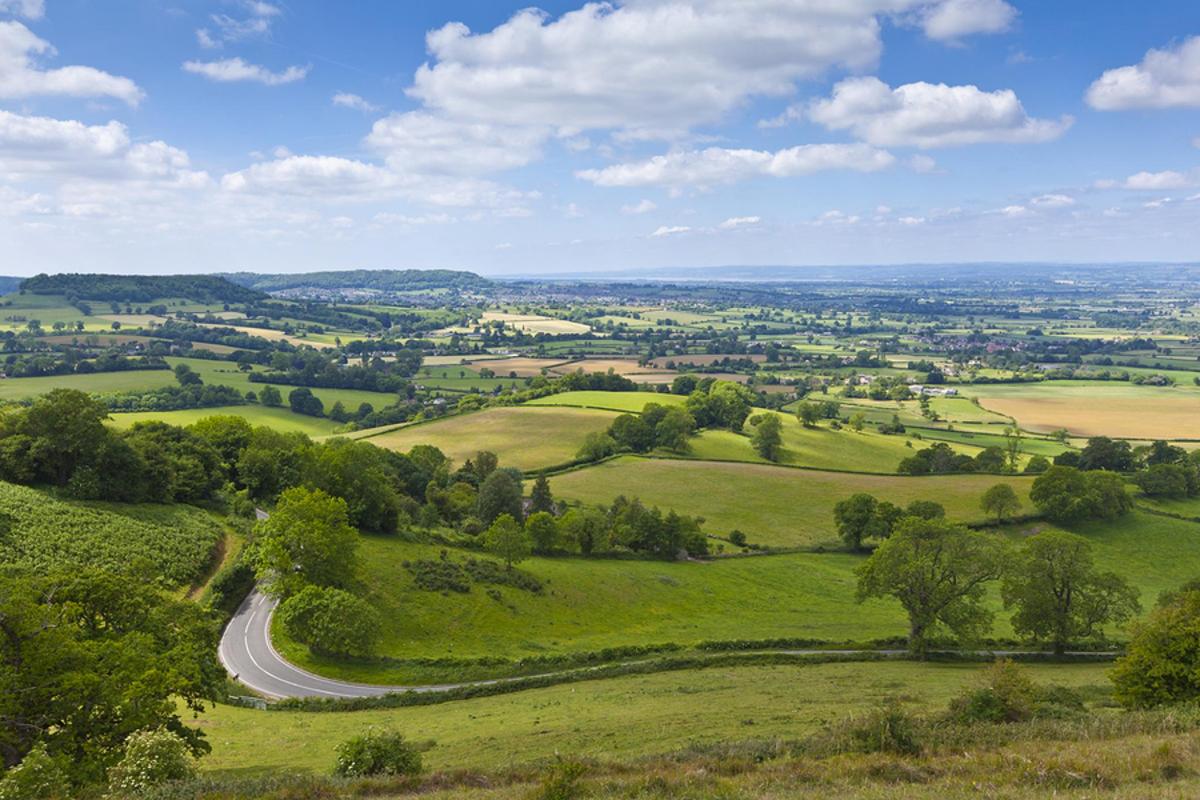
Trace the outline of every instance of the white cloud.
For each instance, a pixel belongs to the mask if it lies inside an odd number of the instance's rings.
[[[718,227],[723,230],[731,230],[758,225],[761,221],[761,217],[757,216],[745,216],[743,217],[735,217],[729,218],[722,222]]]
[[[339,92],[332,96],[331,101],[334,105],[368,113],[378,111],[379,107],[369,102],[357,94]]]
[[[1012,90],[984,91],[973,85],[952,86],[919,82],[902,85],[893,89],[875,77],[848,78],[836,84],[831,97],[812,102],[808,112],[810,118],[832,130],[847,130],[868,143],[878,146],[911,146],[933,148],[989,142],[1043,142],[1058,138],[1074,121],[1067,115],[1057,121],[1030,118]]]
[[[923,224],[927,221],[925,217],[909,216],[902,216],[897,221],[901,224],[907,226],[918,226]]]
[[[1077,202],[1073,197],[1063,194],[1055,193],[1045,194],[1034,198],[1029,202],[1034,206],[1046,208],[1059,208],[1068,207],[1073,205]]]
[[[947,0],[925,10],[922,16],[922,27],[927,36],[935,40],[953,41],[969,35],[999,33],[1008,30],[1017,16],[1017,10],[1003,0]]]
[[[1009,205],[999,210],[999,213],[1004,216],[1014,218],[1026,216],[1030,213],[1026,207],[1021,205]]]
[[[931,173],[937,171],[937,162],[930,156],[923,154],[917,154],[908,159],[908,166],[915,172],[925,174]]]
[[[6,12],[32,20],[41,19],[45,13],[45,9],[44,0],[0,0],[0,12]]]
[[[657,209],[657,205],[652,201],[648,199],[643,199],[635,204],[625,205],[621,207],[621,214],[637,215],[651,212]]]
[[[841,226],[848,226],[855,225],[862,219],[857,215],[849,215],[839,210],[835,209],[822,213],[812,224],[818,226],[836,225]]]
[[[833,66],[859,70],[875,65],[881,52],[879,15],[929,8],[928,0],[639,0],[618,4],[594,2],[556,17],[534,9],[525,9],[490,31],[476,33],[458,21],[428,33],[426,44],[432,59],[417,71],[410,93],[431,108],[454,118],[486,120],[498,124],[623,130],[653,137],[670,137],[699,124],[714,122],[752,97],[791,95],[798,80],[817,77]],[[953,16],[957,1],[936,3],[943,17]]]
[[[692,230],[689,226],[661,226],[649,235],[654,238],[661,238],[688,233]]]
[[[0,99],[19,99],[39,96],[112,97],[135,107],[144,97],[142,90],[130,79],[113,75],[91,67],[81,66],[68,66],[55,69],[38,69],[33,56],[54,56],[55,50],[49,43],[39,38],[20,22],[0,22]]]
[[[382,225],[415,227],[436,224],[445,224],[455,221],[454,217],[444,213],[419,215],[415,216],[388,212],[380,212],[373,217],[374,222]]]
[[[281,72],[273,72],[262,66],[246,62],[239,57],[209,62],[188,61],[183,64],[183,70],[217,82],[256,82],[268,86],[274,86],[287,84],[302,80],[306,77],[310,70],[310,66],[290,66]]]
[[[222,178],[221,185],[226,191],[310,196],[326,195],[359,196],[379,195],[398,186],[398,178],[388,170],[364,162],[332,156],[289,156],[277,160],[255,164],[243,170],[227,174]]]
[[[224,14],[214,14],[209,17],[215,28],[215,32],[209,28],[196,29],[196,37],[201,46],[207,48],[219,48],[226,43],[265,37],[269,34],[275,19],[282,15],[282,11],[278,6],[259,0],[243,0],[239,3],[245,15],[239,18]]]
[[[147,181],[184,186],[200,186],[208,182],[207,173],[191,171],[187,153],[162,142],[132,143],[126,127],[115,120],[103,125],[86,125],[77,121],[22,115],[0,110],[0,172],[19,180],[50,174],[61,180],[73,179]]]
[[[1131,190],[1148,191],[1157,191],[1184,188],[1193,185],[1195,181],[1191,178],[1179,172],[1169,170],[1155,173],[1143,171],[1130,176],[1121,184],[1123,188]]]
[[[1095,109],[1108,111],[1141,108],[1200,107],[1200,36],[1193,36],[1172,49],[1150,49],[1139,64],[1107,70],[1089,87],[1085,99]]]
[[[564,216],[570,219],[576,219],[584,217],[585,215],[581,208],[574,202],[568,204],[564,211]]]
[[[843,169],[864,172],[875,172],[891,166],[895,160],[888,152],[862,144],[809,144],[772,152],[747,149],[708,148],[704,150],[678,151],[654,157],[644,161],[619,164],[604,168],[584,170],[576,173],[578,177],[600,186],[609,187],[659,186],[678,187],[689,185],[700,186],[728,183],[759,176],[786,177],[800,176],[826,170]]]
[[[1173,202],[1173,198],[1168,197],[1165,197],[1143,203],[1143,207],[1149,209],[1156,209],[1161,208]]]
[[[538,158],[549,131],[543,129],[494,125],[486,123],[456,122],[423,112],[394,113],[376,122],[365,141],[367,146],[384,155],[389,165],[400,170],[464,175],[489,173],[523,166]]]

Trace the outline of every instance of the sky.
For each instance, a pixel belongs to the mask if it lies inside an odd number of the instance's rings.
[[[0,275],[70,271],[136,273],[447,267],[497,275],[652,269],[665,266],[882,264],[994,261],[1189,261],[1200,255],[1200,15],[1194,0],[627,0],[608,3],[546,2],[536,8],[497,0],[423,2],[279,0],[0,0]]]

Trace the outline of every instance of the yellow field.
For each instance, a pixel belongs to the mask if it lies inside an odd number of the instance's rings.
[[[584,324],[538,315],[525,315],[500,312],[485,312],[480,319],[484,322],[503,321],[505,325],[528,333],[571,334],[587,333],[592,329]]]
[[[1150,439],[1200,439],[1200,393],[1185,387],[1153,387],[1110,382],[1080,382],[1074,383],[975,386],[970,389],[985,408],[1015,418],[1025,430],[1046,432],[1063,429],[1079,437],[1104,436]]]

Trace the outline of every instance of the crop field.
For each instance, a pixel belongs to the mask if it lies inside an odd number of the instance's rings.
[[[143,421],[159,421],[174,425],[186,426],[206,417],[218,415],[230,415],[243,417],[254,426],[263,425],[284,432],[300,432],[314,437],[333,433],[338,424],[327,418],[313,417],[294,413],[285,407],[270,407],[248,404],[244,405],[165,411],[115,413],[110,415],[112,424],[119,428],[126,428]]]
[[[649,376],[669,376],[674,377],[677,373],[669,370],[659,369],[652,365],[643,366],[638,363],[638,359],[632,358],[589,358],[560,364],[552,369],[553,373],[561,375],[581,371],[586,373],[607,372],[625,376],[635,381],[644,381],[649,380]]]
[[[526,403],[527,406],[571,406],[585,408],[605,409],[623,412],[640,413],[647,403],[658,403],[664,405],[683,405],[686,401],[686,397],[667,393],[643,392],[576,391],[562,393],[532,400]]]
[[[376,711],[304,713],[294,712],[263,712],[228,706],[212,706],[198,717],[214,751],[200,763],[204,771],[246,774],[250,763],[255,771],[328,772],[337,744],[367,728],[398,729],[412,739],[431,744],[422,757],[431,769],[506,767],[553,759],[558,752],[602,760],[629,758],[733,739],[801,738],[825,723],[874,706],[901,691],[915,710],[943,710],[952,696],[979,679],[980,665],[897,662],[714,668],[583,682],[440,705]],[[1107,665],[1029,665],[1032,679],[1080,688],[1103,686]]]
[[[586,333],[592,329],[587,325],[540,315],[527,315],[498,312],[487,312],[482,315],[482,322],[503,321],[506,326],[529,333],[570,334],[576,334]]]
[[[188,505],[134,505],[64,501],[48,493],[0,481],[0,508],[11,526],[7,534],[0,537],[0,562],[25,566],[37,570],[89,566],[123,573],[143,562],[169,586],[179,586],[195,580],[204,569],[218,541],[224,536],[224,527],[217,516]]]
[[[726,534],[736,529],[745,533],[750,542],[777,547],[828,545],[837,540],[832,511],[835,503],[857,492],[866,492],[902,505],[917,499],[933,499],[946,507],[948,517],[962,521],[982,520],[978,504],[983,491],[1000,481],[1011,484],[1022,497],[1025,509],[1031,508],[1026,495],[1031,479],[1018,476],[970,475],[907,477],[824,472],[765,465],[625,457],[551,478],[554,495],[588,504],[609,503],[617,496],[640,497],[646,504],[704,517],[708,534]]]
[[[480,450],[489,450],[499,455],[501,466],[512,466],[524,470],[541,469],[573,461],[588,432],[605,430],[616,416],[614,412],[577,408],[517,406],[496,408],[450,417],[432,422],[397,428],[365,440],[378,446],[404,452],[419,444],[430,444],[438,447],[459,465]]]
[[[1046,382],[1031,384],[972,386],[971,391],[985,408],[1015,417],[1023,428],[1037,432],[1065,429],[1077,436],[1106,436],[1148,439],[1200,439],[1200,392],[1190,388],[1139,386],[1121,382]]]

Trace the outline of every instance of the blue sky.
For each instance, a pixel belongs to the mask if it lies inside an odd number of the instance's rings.
[[[61,271],[159,272],[452,266],[497,274],[651,268],[666,265],[840,264],[977,261],[1173,261],[1195,259],[1200,233],[1200,18],[1194,2],[971,0],[630,0],[608,4],[545,2],[535,10],[501,2],[302,2],[298,0],[0,0],[0,275]]]

